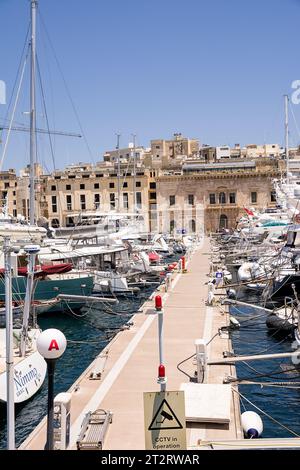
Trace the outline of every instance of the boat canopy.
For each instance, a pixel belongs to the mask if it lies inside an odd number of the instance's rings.
[[[280,226],[285,226],[289,224],[287,221],[273,220],[271,221],[269,221],[262,224],[263,227]]]

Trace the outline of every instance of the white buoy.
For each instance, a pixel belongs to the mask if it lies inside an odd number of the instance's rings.
[[[245,436],[246,437],[252,439],[252,438],[256,438],[260,437],[263,431],[263,423],[259,415],[256,413],[252,411],[247,411],[243,413],[242,412],[241,419],[242,426]]]

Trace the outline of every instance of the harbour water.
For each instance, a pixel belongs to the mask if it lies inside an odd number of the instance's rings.
[[[290,430],[300,436],[300,373],[294,370],[295,366],[290,358],[283,359],[261,360],[237,364],[237,374],[239,379],[244,378],[250,381],[257,382],[259,384],[239,384],[239,392],[254,404],[287,428],[281,426],[264,415],[245,400],[241,400],[241,411],[255,411],[261,416],[264,426],[263,437],[267,438],[292,437],[297,437]],[[266,314],[261,311],[250,307],[232,306],[231,313],[240,323],[240,328],[231,333],[234,351],[238,355],[247,355],[291,352],[292,337],[278,336],[269,332],[266,326]],[[244,290],[243,301],[259,303],[259,297],[251,296]],[[277,385],[269,386],[260,384],[273,382]],[[299,388],[291,389],[292,385]]]
[[[139,307],[152,292],[155,286],[142,289],[139,295],[131,295],[127,297],[120,298],[119,304],[113,305],[105,304],[104,309],[102,303],[97,304],[93,309],[82,311],[83,315],[79,317],[72,314],[58,314],[40,315],[39,324],[42,330],[49,328],[56,328],[63,331],[68,341],[67,349],[61,359],[57,362],[55,376],[55,394],[67,390],[105,346],[122,325],[129,321],[131,316],[137,311]],[[31,400],[16,407],[16,446],[18,447],[21,443],[47,413],[47,379],[39,391]],[[6,445],[6,406],[1,403],[0,412],[0,449],[4,449]]]

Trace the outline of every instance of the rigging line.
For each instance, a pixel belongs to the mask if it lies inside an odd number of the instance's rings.
[[[19,84],[15,101],[10,122],[9,127],[6,138],[5,143],[0,162],[0,171],[2,170],[3,162],[5,157],[9,139],[12,127],[14,117],[18,101],[21,88],[23,80],[24,74],[28,56],[28,50],[24,61],[22,70]]]
[[[42,81],[40,69],[38,58],[36,58],[38,75],[41,92],[42,99],[44,112],[45,112],[46,124],[48,132],[49,143],[53,165],[53,170],[55,170],[55,161],[53,145],[52,140],[50,133],[50,129],[49,124],[48,115],[46,107],[46,104],[44,91]]]
[[[66,89],[66,91],[75,115],[82,135],[88,150],[88,152],[93,163],[94,164],[95,164],[95,160],[94,158],[84,131],[77,111],[73,100],[70,92],[68,88],[67,83],[64,76],[53,45],[49,34],[42,16],[39,10],[38,9],[38,13],[40,17],[42,23],[51,48],[54,56],[55,61],[62,78],[64,84]]]
[[[292,382],[294,381],[286,382],[265,382],[247,381],[243,381],[239,382],[239,385],[259,385],[261,388],[266,387],[275,387],[280,388],[295,389],[299,389],[300,387],[300,382]]]
[[[8,115],[13,98],[15,90],[17,85],[18,77],[19,76],[22,65],[24,53],[26,48],[26,46],[28,43],[28,39],[30,28],[30,23],[29,23],[22,51],[20,58],[18,67],[12,91],[5,116],[4,121],[7,121]],[[0,141],[3,132],[3,128],[1,131],[1,125],[0,127]],[[28,50],[27,52],[26,56],[27,54],[28,56]],[[27,48],[29,47],[28,45]]]
[[[300,437],[300,435],[299,435],[289,428],[278,421],[266,412],[257,406],[242,394],[237,390],[233,387],[232,386],[232,390],[235,392],[252,406],[270,419],[277,424],[285,429],[289,432],[297,437]]]

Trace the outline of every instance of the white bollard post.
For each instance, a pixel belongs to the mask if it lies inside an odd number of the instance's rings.
[[[196,351],[197,371],[197,383],[206,383],[207,377],[207,352],[206,343],[204,339],[199,339],[195,340]]]

